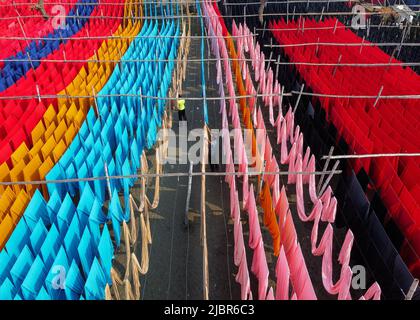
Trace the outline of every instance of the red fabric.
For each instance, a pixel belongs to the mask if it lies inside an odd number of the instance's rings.
[[[420,137],[417,133],[420,125],[419,99],[379,99],[375,107],[375,99],[356,98],[319,98],[322,107],[325,111],[327,120],[332,122],[337,129],[338,138],[343,137],[349,146],[349,154],[392,153],[418,152],[420,148]],[[289,44],[314,43],[314,45],[284,47],[284,51],[292,62],[336,63],[341,55],[341,63],[389,63],[391,57],[375,46],[334,46],[316,45],[318,38],[320,43],[362,43],[362,39],[334,19],[327,19],[321,22],[305,19],[305,32],[298,28],[304,21],[292,21],[288,23],[282,20],[268,24],[278,44]],[[363,167],[373,181],[374,187],[378,189],[391,215],[407,238],[412,252],[420,258],[420,237],[411,230],[420,230],[420,157],[379,157],[352,161],[353,167],[357,173]],[[383,85],[382,95],[417,95],[420,91],[420,78],[412,69],[395,66],[360,67],[354,66],[317,66],[297,64],[296,68],[307,84],[314,92],[324,94],[377,96]],[[413,266],[417,271],[418,258],[414,259],[407,253]],[[399,63],[397,59],[392,59],[390,63]],[[311,28],[312,27],[331,27],[329,28]],[[341,28],[334,29],[335,24]]]

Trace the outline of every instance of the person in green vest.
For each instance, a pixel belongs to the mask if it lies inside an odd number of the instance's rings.
[[[187,121],[185,110],[185,100],[183,99],[181,94],[179,94],[178,97],[177,101],[177,105],[179,121]]]

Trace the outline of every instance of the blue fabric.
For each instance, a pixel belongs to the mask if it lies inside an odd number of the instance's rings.
[[[42,219],[39,219],[39,220],[30,236],[30,242],[33,254],[36,255],[38,254],[43,242],[46,237],[48,233],[48,231],[45,226]]]
[[[85,275],[86,277],[89,273],[90,269],[95,254],[92,242],[92,237],[88,228],[85,228],[81,239],[77,249],[81,263]]]
[[[9,279],[5,279],[5,280],[0,287],[0,300],[13,300],[15,296],[16,292],[16,289],[13,284]]]
[[[118,247],[120,246],[121,232],[120,224],[122,223],[124,219],[124,215],[119,198],[118,194],[116,190],[114,190],[110,204],[109,209],[109,210],[111,217],[116,245]]]
[[[81,273],[79,268],[74,260],[73,261],[67,274],[66,279],[65,293],[68,300],[78,300],[83,291],[84,287],[84,281]]]
[[[94,188],[95,194],[100,201],[103,202],[105,201],[105,194],[107,186],[106,184],[106,180],[102,179],[98,179],[93,181]],[[93,169],[93,177],[104,177],[105,175],[105,165],[103,161],[99,160],[96,164]]]
[[[47,208],[49,217],[49,221],[48,226],[52,223],[51,222],[55,221],[57,214],[62,204],[62,199],[59,194],[57,190],[50,194],[50,198],[47,204]]]
[[[25,245],[27,245],[29,242],[30,231],[24,219],[20,219],[12,234],[6,244],[6,249],[10,256],[13,256],[17,258],[20,253]]]
[[[203,106],[204,120],[207,125],[208,122],[208,114],[206,96],[206,86],[205,77],[204,58],[204,54],[205,48],[204,39],[202,36],[201,41],[201,52],[200,50],[201,58],[201,74],[202,88]],[[200,16],[200,24],[201,32],[203,35],[205,34],[204,29],[203,17],[201,13],[201,9],[200,2],[197,0],[196,1],[197,14]]]
[[[88,276],[86,281],[85,288],[86,300],[95,300],[104,299],[105,293],[106,279],[101,266],[96,258],[94,258],[91,269]]]
[[[94,248],[96,248],[98,247],[101,235],[100,227],[99,224],[89,219],[87,224],[90,231],[91,237],[92,235],[92,244]]]
[[[72,219],[76,209],[69,194],[66,194],[57,216],[56,223],[57,227],[60,232],[65,232],[68,228]]]
[[[13,282],[16,288],[20,288],[21,284],[29,270],[32,264],[33,264],[34,258],[28,247],[29,246],[25,246],[16,261],[13,266],[10,270],[10,275]]]
[[[45,287],[46,287],[50,297],[55,300],[65,300],[65,291],[64,291],[66,276],[66,272],[68,272],[70,266],[68,260],[64,247],[62,246],[59,251],[51,267],[46,276],[45,281]]]
[[[89,216],[92,208],[93,202],[95,199],[95,195],[92,190],[89,184],[86,184],[84,188],[80,197],[79,202],[77,208],[78,212],[81,213],[86,214],[84,215]]]
[[[102,224],[106,223],[108,219],[105,215],[102,209],[100,202],[96,199],[95,199],[92,206],[91,212],[89,216],[89,221],[92,221],[97,223],[98,224]]]
[[[21,288],[22,294],[24,299],[30,300],[34,300],[37,296],[43,284],[46,274],[45,266],[40,256],[36,256],[35,260],[25,278],[22,284]]]
[[[49,267],[52,263],[55,258],[59,248],[61,240],[60,234],[55,225],[52,225],[50,229],[40,250],[41,256],[46,266]]]
[[[42,287],[39,292],[38,297],[37,295],[36,300],[51,300],[51,298],[48,293],[44,287]]]
[[[79,216],[75,215],[74,216],[65,236],[63,242],[69,260],[76,259],[77,262],[80,262],[77,252],[77,246],[80,242],[81,234],[81,230],[78,217]]]
[[[87,114],[86,119],[87,124],[88,128],[92,131],[93,128],[95,124],[97,119],[96,116],[95,112],[93,108],[90,108]]]
[[[66,169],[65,172],[67,178],[70,179],[77,179],[76,170],[74,166],[73,163],[70,163]],[[67,184],[67,189],[69,194],[73,197],[75,196],[78,189],[78,185],[77,182],[70,182],[68,183]]]
[[[107,225],[104,225],[98,248],[99,257],[103,268],[103,271],[106,277],[108,284],[112,284],[111,276],[111,272],[113,255],[113,246],[112,242]]]
[[[47,186],[49,194],[53,194],[56,190],[61,199],[63,199],[66,192],[66,189],[65,184],[61,183],[47,183]],[[57,180],[63,179],[64,175],[60,166],[59,165],[55,165],[49,172],[46,176],[46,181]]]
[[[49,224],[50,222],[49,216],[46,203],[40,191],[36,189],[24,213],[25,220],[27,225],[32,232],[39,220],[39,219],[43,219],[44,224]]]
[[[3,249],[0,253],[0,283],[4,283],[3,282],[9,275],[10,270],[16,261],[17,258],[13,256],[12,257]]]

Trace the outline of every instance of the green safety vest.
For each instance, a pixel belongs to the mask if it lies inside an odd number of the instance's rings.
[[[181,111],[185,109],[185,100],[181,99],[183,100],[178,100],[177,103],[179,112],[180,111]]]

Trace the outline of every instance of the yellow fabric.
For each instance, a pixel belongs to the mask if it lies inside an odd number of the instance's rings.
[[[22,159],[26,162],[24,163],[28,162],[29,158],[28,152],[29,152],[25,142],[22,142],[20,146],[13,152],[11,156],[12,164],[14,165],[18,163]]]
[[[74,123],[71,123],[64,135],[64,140],[67,146],[71,146],[70,145],[74,138],[76,134],[76,130],[73,124]]]
[[[44,180],[49,171],[51,170],[54,165],[54,163],[51,159],[51,157],[47,157],[47,159],[44,159],[44,161],[40,166],[38,171],[39,173],[40,180]],[[45,199],[48,200],[48,195],[47,186],[44,184],[42,184],[41,187],[42,192]]]
[[[11,217],[7,214],[0,224],[0,248],[3,248],[13,229],[13,221]]]
[[[67,147],[62,138],[57,144],[54,149],[52,153],[53,155],[54,162],[57,163],[59,159],[60,159],[62,155],[65,151]]]
[[[37,156],[33,158],[23,170],[23,174],[25,181],[35,181],[40,180],[38,169],[42,163],[42,162],[39,156],[37,154]],[[28,194],[32,195],[35,189],[36,189],[36,185],[31,185],[29,184],[25,186],[28,193]]]
[[[40,139],[31,149],[29,152],[30,157],[31,159],[37,156],[37,155],[41,153],[39,153],[41,149],[44,144],[44,142]]]
[[[22,159],[20,162],[16,164],[10,172],[10,178],[12,182],[23,181],[23,170],[26,165],[24,161]],[[16,194],[18,194],[21,188],[21,186],[16,184],[14,186],[13,184],[13,189]]]
[[[48,127],[52,122],[56,122],[56,112],[53,105],[50,105],[44,114],[43,117],[44,122],[46,127]]]
[[[56,141],[59,141],[64,135],[67,130],[67,126],[65,121],[63,118],[59,124],[54,132],[54,137]]]
[[[46,142],[52,135],[53,137],[53,134],[56,128],[56,123],[54,122],[52,122],[47,128],[44,134],[43,141]]]
[[[41,121],[38,122],[38,123],[32,131],[31,133],[32,143],[35,144],[36,144],[37,141],[42,138],[46,130],[43,122]]]
[[[55,147],[56,146],[56,142],[54,136],[51,136],[46,142],[42,148],[41,147],[41,152],[43,159],[44,159],[50,155],[52,151]]]
[[[185,109],[185,100],[183,99],[179,99],[177,102],[178,110],[181,111]]]
[[[78,111],[76,106],[74,102],[73,102],[68,110],[66,114],[66,121],[67,125],[73,124],[72,123]]]
[[[16,198],[15,192],[14,192],[10,186],[7,186],[6,190],[5,191],[0,198],[0,218],[1,216],[0,222],[4,217],[4,216],[9,210],[9,209],[13,203]]]
[[[4,162],[4,163],[0,165],[0,181],[3,182],[10,181],[10,170],[6,162]],[[2,185],[0,185],[0,196],[3,194],[6,189],[6,186]]]
[[[26,207],[30,200],[30,196],[26,193],[24,189],[22,189],[18,195],[14,203],[13,204],[10,209],[10,216],[13,221],[14,226],[18,223],[22,213]]]
[[[57,117],[58,123],[62,121],[66,114],[68,109],[67,108],[67,107],[64,103],[63,106],[61,106],[58,113],[57,112]]]

